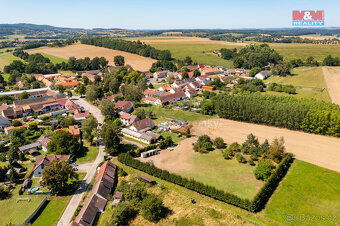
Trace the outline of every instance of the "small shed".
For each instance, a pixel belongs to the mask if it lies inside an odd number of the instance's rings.
[[[139,174],[134,174],[134,176],[137,180],[138,179],[142,180],[148,184],[153,185],[157,182],[156,181],[146,176]]]

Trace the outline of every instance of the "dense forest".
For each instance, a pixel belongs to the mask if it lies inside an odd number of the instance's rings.
[[[242,95],[237,95],[219,94],[214,100],[215,112],[222,118],[264,124],[296,130],[301,130],[312,133],[340,137],[340,107],[337,105],[329,103],[317,101],[312,99],[300,99],[289,97],[282,97],[267,95],[263,95],[254,93],[256,94]]]
[[[94,45],[111,49],[119,50],[136,54],[147,57],[160,60],[171,60],[171,55],[170,51],[166,50],[159,50],[149,45],[143,43],[138,40],[139,41],[128,41],[120,39],[111,38],[95,37],[91,37],[93,38],[88,38],[82,39],[80,40],[82,44]]]

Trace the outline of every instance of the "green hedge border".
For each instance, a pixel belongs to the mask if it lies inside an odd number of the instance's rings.
[[[193,179],[188,179],[179,175],[158,168],[153,165],[148,164],[135,159],[126,153],[123,153],[118,156],[118,161],[126,165],[139,170],[156,177],[170,182],[184,187],[199,193],[210,197],[230,204],[252,212],[258,212],[262,210],[277,187],[286,174],[290,166],[293,161],[293,155],[289,153],[284,158],[266,182],[262,189],[257,193],[252,201],[248,199],[243,199],[233,194],[219,190],[212,186],[206,185]]]

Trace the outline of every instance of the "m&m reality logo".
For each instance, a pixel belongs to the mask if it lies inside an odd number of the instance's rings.
[[[293,26],[324,26],[324,11],[322,10],[315,11],[313,10],[301,10],[303,11],[294,10],[293,13]]]

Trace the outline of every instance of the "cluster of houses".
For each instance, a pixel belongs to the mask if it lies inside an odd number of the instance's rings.
[[[96,180],[92,188],[92,190],[89,196],[86,200],[82,208],[79,213],[71,224],[73,226],[89,226],[94,225],[95,220],[98,214],[102,213],[104,210],[109,198],[109,196],[112,192],[116,179],[116,172],[117,168],[111,161],[107,161],[101,166],[97,175]]]
[[[0,107],[0,112],[1,116],[9,120],[29,116],[29,115],[47,113],[45,112],[60,110],[66,110],[59,113],[64,113],[67,111],[74,111],[74,118],[78,121],[83,120],[89,113],[81,108],[71,100],[64,95],[48,89],[42,91],[30,92],[28,94],[28,99],[18,100],[13,101],[12,105],[2,104]]]
[[[243,78],[245,80],[250,80],[256,78],[263,80],[269,77],[270,75],[269,71],[264,70],[259,72],[253,77],[248,77],[250,70],[244,69],[229,69],[227,70],[223,67],[208,67],[204,65],[197,65],[193,66],[187,66],[188,70],[188,78],[184,79],[183,80],[182,73],[172,72],[167,70],[163,71],[158,71],[148,76],[153,77],[158,79],[162,78],[166,78],[170,76],[174,76],[174,82],[170,85],[165,85],[158,88],[158,90],[148,89],[143,92],[143,96],[142,101],[148,104],[158,105],[162,105],[168,103],[174,103],[178,101],[182,100],[186,98],[191,98],[198,95],[198,92],[206,90],[209,91],[213,91],[214,87],[209,85],[210,82],[217,78],[220,79],[221,82],[226,83],[226,88],[233,89],[239,78]],[[194,74],[195,69],[199,71],[201,75],[196,77],[195,78]]]

